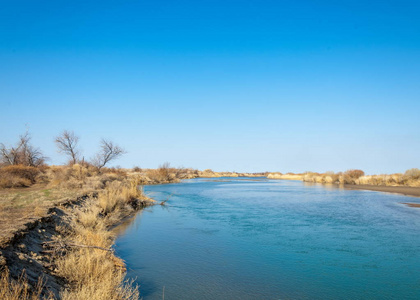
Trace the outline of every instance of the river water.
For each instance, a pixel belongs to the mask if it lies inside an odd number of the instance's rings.
[[[143,211],[134,219],[120,228],[120,233],[116,243],[116,253],[126,261],[128,269],[128,277],[139,283],[142,299],[365,299],[420,299],[420,209],[406,207],[402,202],[420,202],[419,198],[368,191],[346,190],[331,186],[308,184],[299,181],[221,178],[216,180],[195,179],[176,184],[145,186],[145,193],[157,200],[168,200],[166,206],[154,206]]]

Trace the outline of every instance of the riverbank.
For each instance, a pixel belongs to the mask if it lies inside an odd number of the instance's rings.
[[[420,187],[397,186],[385,186],[363,185],[358,185],[346,184],[342,186],[346,189],[355,190],[366,190],[383,192],[400,194],[408,196],[420,197]]]
[[[26,299],[26,294],[33,298],[60,299],[138,299],[139,291],[136,287],[125,281],[125,266],[123,261],[114,255],[112,247],[115,237],[111,232],[112,228],[123,220],[133,215],[143,207],[154,204],[153,200],[145,196],[138,188],[138,180],[126,179],[113,182],[101,191],[66,202],[48,210],[48,215],[27,224],[25,230],[18,230],[6,245],[0,249],[0,266],[2,270],[0,284],[0,298],[5,300],[14,299]]]
[[[113,231],[118,224],[134,215],[142,208],[156,203],[145,195],[139,186],[146,182],[152,184],[176,182],[180,179],[171,173],[165,178],[151,178],[120,170],[96,170],[88,166],[76,165],[50,167],[39,174],[31,187],[7,188],[0,191],[0,272],[0,299],[8,300],[29,299],[88,299],[92,300],[121,299],[138,299],[139,292],[138,287],[124,280],[126,271],[124,262],[113,254],[113,246],[115,235]]]

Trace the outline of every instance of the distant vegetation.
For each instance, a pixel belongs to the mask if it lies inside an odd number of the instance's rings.
[[[340,172],[336,173],[332,172],[327,172],[322,174],[309,172],[305,173],[302,177],[303,181],[309,182],[328,183],[345,184],[368,185],[398,186],[407,186],[420,187],[420,170],[417,168],[412,168],[403,173],[375,175],[367,175],[361,170],[349,170],[345,172]]]

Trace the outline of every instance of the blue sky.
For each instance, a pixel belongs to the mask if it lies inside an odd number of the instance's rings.
[[[0,141],[10,146],[28,126],[33,136],[33,144],[42,148],[52,164],[64,163],[66,159],[56,152],[53,138],[64,129],[73,130],[81,138],[80,143],[86,158],[92,157],[102,137],[111,139],[125,148],[128,153],[113,165],[155,167],[166,161],[175,166],[232,171],[271,171],[292,172],[342,170],[359,167],[369,173],[402,172],[409,168],[420,167],[420,21],[420,1],[262,1],[15,1],[2,1],[0,8]]]

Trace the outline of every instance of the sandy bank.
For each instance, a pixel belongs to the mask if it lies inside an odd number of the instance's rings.
[[[273,179],[290,180],[303,180],[303,175],[299,174],[285,174],[275,173],[271,173],[267,175],[268,180],[269,179]]]
[[[385,192],[392,193],[396,193],[408,196],[420,197],[420,187],[414,186],[387,186],[383,185],[363,184],[343,184],[335,183],[333,179],[328,176],[324,177],[318,176],[314,179],[321,179],[319,180],[305,180],[305,175],[301,174],[287,174],[275,173],[271,173],[266,177],[270,179],[289,180],[301,180],[305,182],[312,182],[322,184],[333,184],[337,186],[344,186],[344,188],[354,190],[367,190]],[[420,207],[413,203],[412,207]]]
[[[354,190],[367,190],[384,192],[393,193],[404,194],[402,195],[420,197],[420,187],[397,186],[386,186],[364,185],[356,185],[346,184],[345,183],[344,188]]]

